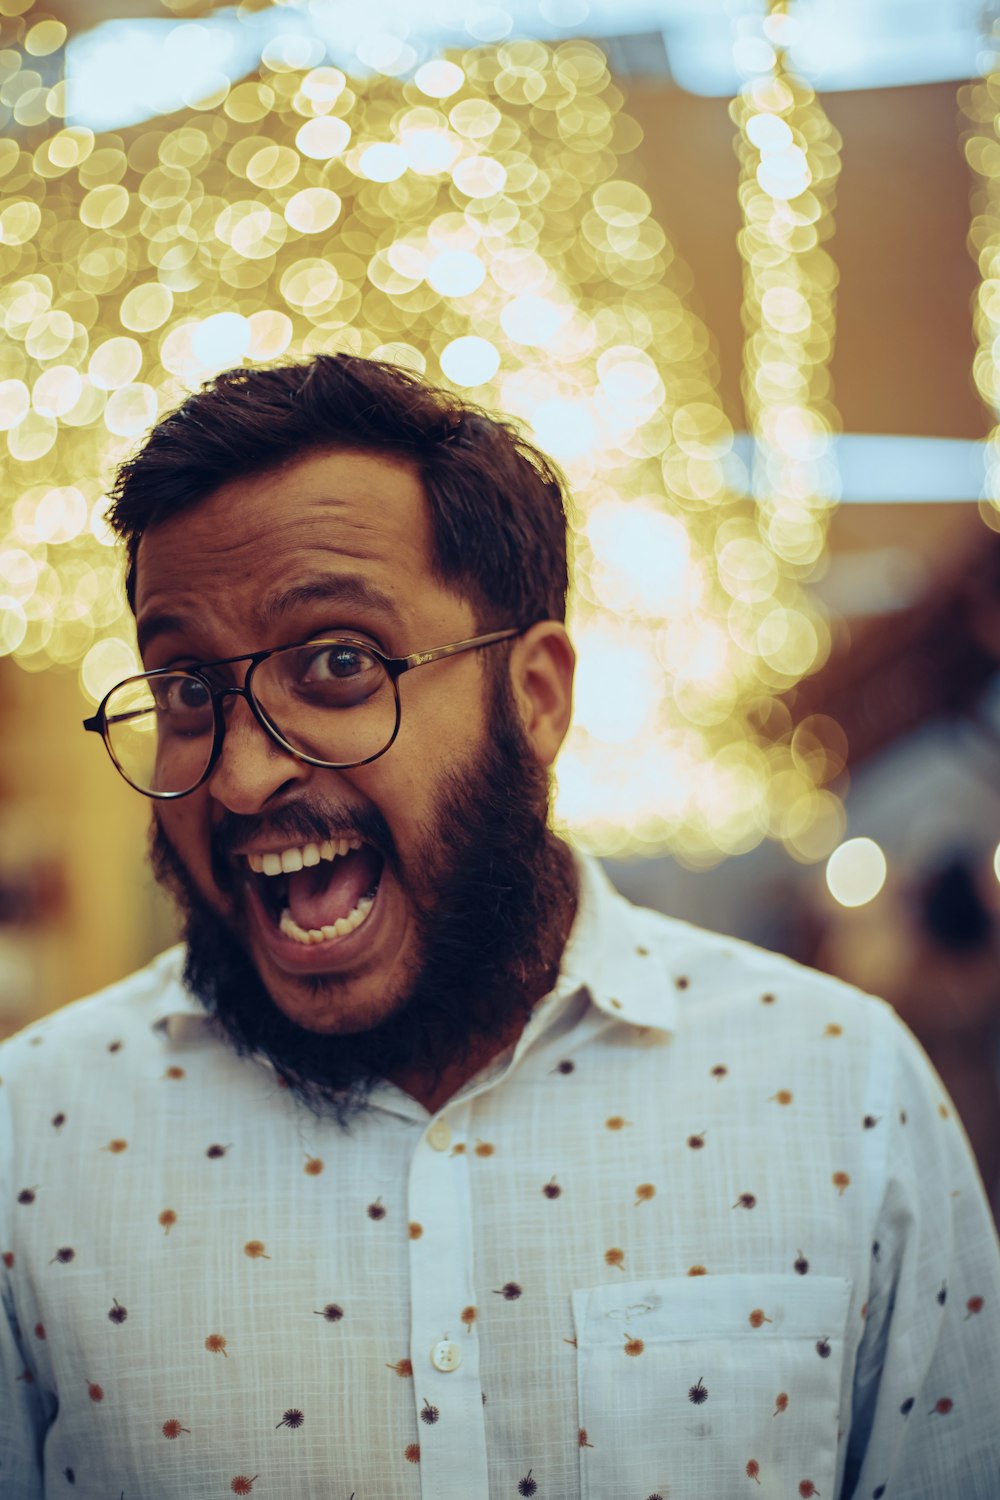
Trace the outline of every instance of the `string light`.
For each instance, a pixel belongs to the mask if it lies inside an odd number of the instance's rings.
[[[967,244],[981,274],[973,309],[973,322],[977,343],[972,373],[979,393],[994,421],[985,445],[985,482],[979,512],[992,530],[1000,530],[1000,343],[1000,222],[1000,132],[997,125],[1000,100],[1000,16],[994,3],[985,22],[981,53],[982,79],[959,89],[959,101],[968,123],[963,142],[965,157],[976,181],[971,200],[972,216]]]
[[[810,135],[819,107],[783,78],[753,85],[770,104],[754,110],[787,125],[814,180],[807,192],[778,200],[768,185],[774,240],[803,272],[802,292],[818,335],[778,330],[799,425],[786,431],[770,396],[757,410],[781,460],[770,501],[753,508],[716,390],[710,336],[686,302],[691,279],[653,210],[629,156],[641,138],[595,45],[506,41],[421,65],[374,50],[363,80],[327,65],[301,32],[269,41],[257,75],[217,86],[183,113],[113,132],[66,124],[66,89],[35,81],[27,0],[0,0],[0,118],[23,127],[0,141],[0,423],[4,504],[0,517],[0,648],[27,670],[72,666],[92,702],[135,663],[134,640],[103,513],[112,472],[156,420],[217,369],[338,349],[395,360],[518,420],[565,466],[574,495],[572,627],[581,658],[576,720],[558,768],[558,816],[582,844],[604,855],[668,850],[697,866],[779,836],[802,858],[822,858],[842,834],[838,800],[821,787],[844,766],[834,730],[820,716],[795,727],[781,696],[825,651],[825,632],[799,581],[820,536],[812,438],[824,409],[817,381],[829,344],[817,249],[805,245],[824,225],[802,205],[829,185],[830,138]],[[763,223],[748,194],[748,224]]]
[[[739,128],[740,200],[744,220],[738,243],[744,266],[744,401],[756,448],[751,482],[757,511],[734,550],[740,634],[755,637],[765,672],[794,681],[822,664],[831,644],[822,611],[804,595],[791,604],[786,597],[789,579],[809,579],[822,555],[828,518],[839,493],[831,440],[839,424],[831,393],[829,366],[833,348],[837,268],[822,244],[831,236],[833,195],[840,168],[840,141],[812,89],[788,71],[785,52],[796,40],[797,21],[785,0],[770,0],[767,16],[746,17],[735,50],[737,63],[749,75],[730,111]],[[800,728],[772,743],[772,775],[783,794],[770,800],[769,829],[795,857],[811,861],[829,852],[842,833],[844,819],[839,800],[823,783],[831,774],[826,751],[838,762],[836,727],[826,720]]]

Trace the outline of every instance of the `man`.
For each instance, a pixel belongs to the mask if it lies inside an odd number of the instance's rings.
[[[89,722],[154,814],[154,864],[184,912],[186,948],[13,1038],[0,1053],[0,1237],[4,1269],[0,1491],[13,1497],[285,1497],[720,1500],[747,1495],[993,1500],[1000,1492],[996,1243],[961,1126],[922,1054],[884,1005],[779,958],[631,907],[547,829],[548,774],[569,723],[573,654],[565,630],[565,521],[561,485],[545,459],[504,425],[384,364],[324,355],[304,365],[224,374],[160,424],[118,478],[112,520],[124,542],[145,674],[116,688]]]

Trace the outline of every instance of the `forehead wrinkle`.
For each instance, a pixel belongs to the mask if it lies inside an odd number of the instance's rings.
[[[286,613],[298,606],[314,603],[333,603],[365,610],[374,610],[389,616],[396,625],[402,623],[402,617],[391,596],[370,580],[360,574],[329,574],[305,579],[298,583],[268,592],[254,610],[252,620],[255,628],[262,636]]]
[[[293,604],[335,600],[325,581],[347,563],[364,583],[373,572],[370,596],[340,594],[341,603],[381,610],[402,628],[410,612],[395,598],[397,581],[434,576],[433,558],[429,567],[426,518],[419,507],[397,536],[393,524],[396,497],[371,494],[340,493],[336,481],[329,488],[321,481],[317,491],[310,484],[288,486],[277,501],[269,495],[243,509],[238,493],[217,492],[198,507],[150,529],[137,556],[136,589],[144,643],[161,634],[183,632],[202,615],[205,601],[191,567],[200,561],[211,577],[209,592],[227,577],[237,591],[255,582],[259,586],[246,622],[257,621],[261,630]],[[289,578],[309,588],[295,599]],[[220,498],[225,501],[223,523],[218,515]],[[239,528],[227,523],[238,513]],[[285,499],[292,514],[282,515]],[[328,558],[331,574],[322,573]],[[267,590],[268,573],[275,586]]]

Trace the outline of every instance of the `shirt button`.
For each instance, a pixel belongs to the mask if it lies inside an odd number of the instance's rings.
[[[452,1131],[448,1121],[441,1117],[430,1127],[427,1133],[427,1141],[433,1149],[440,1152],[446,1150],[452,1141]]]
[[[458,1368],[461,1363],[462,1356],[460,1347],[457,1343],[447,1340],[441,1340],[432,1347],[431,1354],[431,1362],[438,1371],[445,1372],[450,1372]]]

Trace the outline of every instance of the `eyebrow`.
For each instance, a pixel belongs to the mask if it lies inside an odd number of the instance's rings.
[[[318,603],[334,603],[340,606],[380,612],[397,625],[402,624],[402,617],[391,596],[362,575],[338,574],[309,579],[268,596],[254,610],[251,620],[251,629],[259,635],[265,634],[277,619],[297,607]],[[152,642],[161,635],[184,632],[187,623],[182,616],[166,613],[145,617],[138,626],[137,637],[140,653],[144,655]]]

